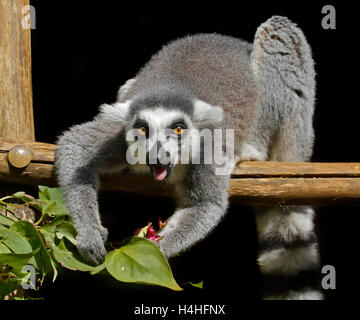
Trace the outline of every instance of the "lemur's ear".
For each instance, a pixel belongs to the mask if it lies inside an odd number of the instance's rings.
[[[201,129],[213,126],[220,123],[223,119],[223,109],[220,107],[211,105],[203,101],[197,99],[197,100],[194,101],[194,105],[193,120],[195,126],[199,129]]]
[[[114,122],[125,123],[126,121],[130,106],[132,100],[128,100],[122,103],[116,102],[112,104],[104,104],[100,106],[100,112],[99,116],[101,119]]]

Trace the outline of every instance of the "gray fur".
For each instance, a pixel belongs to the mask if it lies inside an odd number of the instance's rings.
[[[314,137],[312,124],[315,96],[315,77],[314,64],[311,54],[311,50],[301,30],[285,17],[273,17],[260,26],[256,32],[251,61],[255,76],[259,85],[259,100],[256,124],[247,142],[257,151],[245,156],[241,160],[306,161],[311,159]],[[256,208],[256,220],[261,249],[266,242],[269,247],[267,251],[260,251],[258,260],[264,277],[264,299],[322,299],[322,293],[318,290],[315,276],[309,283],[304,282],[308,287],[295,290],[289,289],[290,275],[295,278],[311,269],[318,272],[319,259],[316,244],[316,237],[313,231],[313,209],[305,206],[292,207],[286,206]],[[266,285],[267,278],[281,273],[289,286],[283,286],[283,291],[275,296]],[[281,286],[281,279],[276,279],[278,290]]]
[[[285,17],[272,17],[257,29],[253,45],[235,38],[214,34],[200,34],[179,39],[165,46],[130,80],[119,90],[118,101],[112,105],[102,105],[100,114],[91,122],[73,127],[59,138],[56,153],[56,167],[59,180],[67,205],[78,230],[78,248],[84,258],[96,264],[101,263],[106,254],[104,243],[108,232],[101,226],[97,201],[97,172],[121,170],[129,165],[124,157],[128,146],[125,135],[137,119],[150,111],[161,113],[169,122],[174,113],[184,116],[188,125],[198,128],[206,127],[210,128],[235,129],[235,161],[248,160],[307,161],[311,156],[313,141],[312,119],[314,103],[315,77],[310,48],[300,29]],[[170,218],[167,225],[160,233],[163,237],[158,244],[167,257],[178,254],[202,239],[218,224],[228,208],[228,188],[230,175],[216,175],[217,164],[191,164],[176,166],[168,181],[175,184],[178,196],[176,212]],[[307,244],[313,237],[312,230],[294,235],[296,246]],[[268,237],[278,245],[286,246],[291,239],[281,238],[282,232],[275,231]],[[278,217],[279,208],[262,210]],[[148,166],[129,166],[134,169],[149,172]],[[292,226],[284,222],[285,234],[290,235]],[[262,220],[269,224],[271,230],[273,218]],[[204,153],[204,143],[198,151],[200,155]],[[260,238],[268,235],[259,232]],[[236,164],[232,162],[230,170]],[[157,126],[166,126],[162,123]]]
[[[251,57],[251,63],[259,88],[259,100],[256,124],[253,128],[251,136],[247,142],[258,150],[266,159],[276,161],[307,161],[311,158],[314,136],[312,122],[314,108],[315,86],[315,77],[314,64],[311,54],[311,50],[301,30],[293,23],[286,18],[275,16],[264,23],[257,29]]]

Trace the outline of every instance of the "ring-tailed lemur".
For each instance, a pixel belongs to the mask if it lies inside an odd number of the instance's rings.
[[[166,45],[142,68],[135,78],[128,81],[120,89],[117,101],[113,104],[101,106],[101,112],[93,121],[72,127],[59,138],[56,153],[56,165],[59,183],[78,232],[78,248],[83,257],[94,264],[102,262],[106,254],[104,242],[107,238],[107,230],[101,225],[97,200],[98,173],[121,170],[127,166],[136,171],[151,172],[157,180],[166,179],[175,185],[177,192],[177,208],[160,234],[164,237],[157,243],[167,258],[178,254],[206,236],[219,222],[227,211],[229,174],[217,175],[218,163],[191,162],[187,164],[176,164],[172,153],[180,153],[181,149],[172,150],[187,135],[200,136],[190,130],[208,128],[212,134],[215,129],[233,129],[235,140],[234,149],[235,161],[230,160],[227,164],[232,169],[236,162],[244,160],[308,161],[312,153],[314,135],[312,125],[315,85],[315,72],[310,48],[301,30],[285,17],[274,16],[258,27],[253,45],[231,37],[214,34],[202,34],[186,37]],[[322,295],[316,286],[316,273],[319,262],[316,239],[313,229],[313,208],[293,205],[255,208],[260,250],[258,261],[264,280],[264,298],[293,299],[321,299]],[[149,143],[142,150],[146,155],[146,164],[129,164],[129,142],[127,138],[131,132]],[[192,155],[199,160],[213,144],[201,143],[198,149],[192,149]],[[150,155],[154,146],[160,147],[170,141],[172,146],[165,152],[155,151],[155,162],[150,163]],[[161,161],[167,156],[167,164]],[[164,129],[171,133],[163,134]]]

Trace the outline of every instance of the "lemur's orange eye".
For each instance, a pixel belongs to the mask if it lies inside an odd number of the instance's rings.
[[[143,127],[141,127],[137,129],[138,133],[141,135],[146,135],[147,131],[147,128]]]
[[[177,128],[173,128],[175,129],[173,130],[175,134],[177,134],[179,136],[183,133],[183,129],[180,127],[175,127]]]

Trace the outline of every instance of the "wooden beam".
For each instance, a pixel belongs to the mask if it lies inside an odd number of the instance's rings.
[[[229,191],[231,203],[240,203],[256,205],[293,204],[309,204],[313,205],[332,204],[360,204],[360,163],[324,163],[262,162],[242,162],[234,170],[230,184]],[[29,143],[18,141],[0,140],[0,181],[56,186],[57,182],[54,172],[54,157],[55,145],[43,143]],[[116,190],[121,192],[141,194],[155,196],[173,196],[173,187],[157,182],[150,176],[139,176],[126,173],[110,177],[101,177],[100,190]],[[17,145],[27,146],[32,152],[33,156],[29,165],[23,169],[18,169],[11,166],[6,158],[10,149]]]
[[[327,178],[309,177],[307,178],[247,178],[231,179],[229,193],[234,202],[256,205],[270,205],[274,204],[281,205],[289,204],[294,205],[302,205],[349,204],[353,205],[360,204],[360,178]],[[350,164],[343,164],[346,168]],[[323,164],[315,163],[318,166]],[[280,168],[282,163],[279,163]]]
[[[321,177],[360,177],[360,163],[334,163],[292,162],[266,162],[259,161],[253,162],[242,162],[235,168],[232,174],[232,178],[241,178],[248,177],[246,178],[265,177],[300,177],[304,178]]]
[[[53,164],[55,158],[54,154],[56,145],[47,143],[35,142],[29,142],[20,140],[10,139],[0,139],[0,153],[7,154],[10,149],[18,145],[27,146],[32,152],[32,162],[35,163],[41,162],[46,163]]]
[[[29,5],[29,0],[2,0],[0,3],[0,138],[15,139],[22,139],[28,141],[35,141],[34,130],[32,95],[31,64],[31,52],[30,29],[23,29],[22,24],[24,17],[22,10],[24,6]]]

